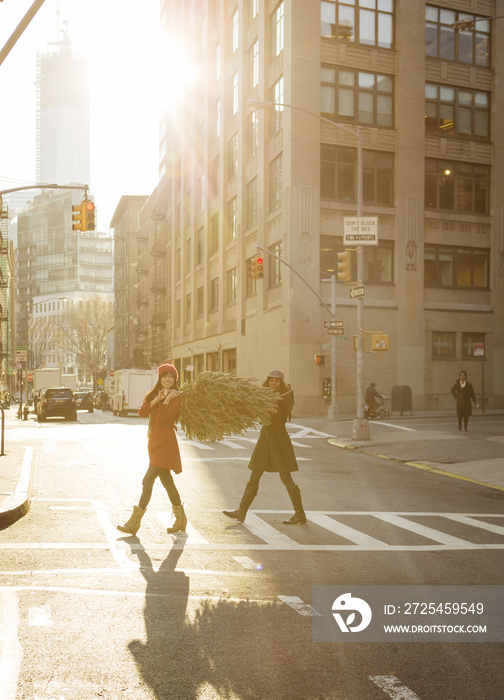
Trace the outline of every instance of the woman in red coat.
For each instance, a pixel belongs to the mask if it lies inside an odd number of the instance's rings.
[[[182,469],[179,449],[175,431],[175,423],[181,403],[181,397],[177,387],[178,374],[177,369],[171,364],[166,363],[158,367],[158,380],[154,388],[147,394],[138,412],[141,417],[149,417],[148,436],[149,467],[142,482],[143,489],[138,505],[133,507],[133,514],[123,526],[117,526],[120,531],[135,535],[139,528],[152,494],[154,483],[158,477],[165,488],[173,508],[175,519],[173,526],[167,529],[168,534],[186,530],[187,520],[183,506],[171,472],[181,473]]]
[[[272,415],[270,424],[262,426],[258,441],[255,447],[249,463],[249,468],[252,472],[239,506],[235,511],[222,511],[227,516],[243,523],[247,512],[257,494],[260,480],[264,472],[274,472],[279,473],[280,478],[287,490],[294,508],[295,514],[288,519],[283,521],[284,524],[305,524],[307,520],[303,507],[300,490],[294,481],[291,473],[297,471],[298,467],[291,441],[285,426],[292,407],[292,403],[289,390],[284,382],[284,374],[279,370],[272,370],[269,374],[264,385],[279,393],[281,397],[278,403],[276,412]]]

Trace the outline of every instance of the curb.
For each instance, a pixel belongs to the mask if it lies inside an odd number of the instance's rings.
[[[31,495],[33,475],[33,449],[26,446],[20,471],[19,479],[14,493],[10,496],[1,504],[0,517],[0,528],[6,528],[28,513],[31,505]]]

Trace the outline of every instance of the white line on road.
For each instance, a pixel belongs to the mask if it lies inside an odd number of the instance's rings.
[[[386,522],[442,544],[446,545],[467,546],[467,541],[442,532],[415,522],[390,513],[375,514],[376,517]]]
[[[278,599],[293,608],[299,615],[304,616],[321,616],[321,614],[315,610],[312,606],[303,602],[299,597],[295,596],[291,596],[277,595]]]
[[[408,431],[417,432],[417,430],[413,428],[408,427],[396,424],[381,421],[375,424],[377,425],[391,427],[397,429],[405,431]]]
[[[51,607],[48,603],[40,606],[33,606],[28,608],[28,622],[29,626],[52,626],[52,620]]]
[[[0,593],[0,672],[2,696],[3,700],[14,700],[17,694],[18,682],[22,658],[22,649],[18,638],[19,616],[18,596],[14,590],[2,589]]]
[[[420,700],[419,696],[417,695],[411,690],[402,684],[401,681],[394,676],[370,676],[370,679],[388,695],[393,700]]]
[[[233,559],[246,569],[261,570],[262,566],[254,561],[254,560],[247,556],[234,556]]]
[[[209,545],[210,543],[189,523],[186,524],[186,531],[187,535],[183,543],[190,545],[197,544]],[[170,526],[172,523],[171,513],[164,511],[156,511],[156,514],[162,524],[165,528]],[[183,533],[172,533],[178,535],[183,537]]]
[[[246,523],[243,523],[244,527],[256,536],[271,544],[277,545],[281,548],[297,548],[298,546],[296,542],[279,531],[254,514],[249,511]]]

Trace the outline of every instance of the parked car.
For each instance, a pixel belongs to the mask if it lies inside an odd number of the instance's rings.
[[[75,391],[74,394],[76,402],[76,410],[86,410],[90,413],[94,412],[93,400],[93,396],[92,392],[88,391]]]
[[[55,387],[53,388],[47,388],[42,390],[37,404],[37,416],[38,422],[44,422],[47,418],[58,417],[63,417],[69,421],[77,421],[76,399],[71,389],[64,387]]]

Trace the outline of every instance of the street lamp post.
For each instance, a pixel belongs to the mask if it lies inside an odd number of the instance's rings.
[[[352,428],[352,440],[369,440],[369,423],[364,414],[364,297],[358,297],[356,301],[357,307],[357,412]],[[282,103],[260,100],[248,100],[246,104],[251,109],[271,109],[280,107],[293,109],[310,115],[322,122],[327,123],[348,133],[357,138],[357,216],[362,218],[363,208],[363,171],[362,148],[362,127],[357,125],[351,127],[331,120],[303,107]],[[335,402],[336,384],[336,369],[335,365],[336,349],[336,336],[332,335],[332,366],[331,389],[331,408],[332,418],[336,418],[337,410]],[[364,271],[363,246],[357,246],[357,281],[359,285],[363,285]],[[335,314],[335,301],[333,300],[332,314]]]

